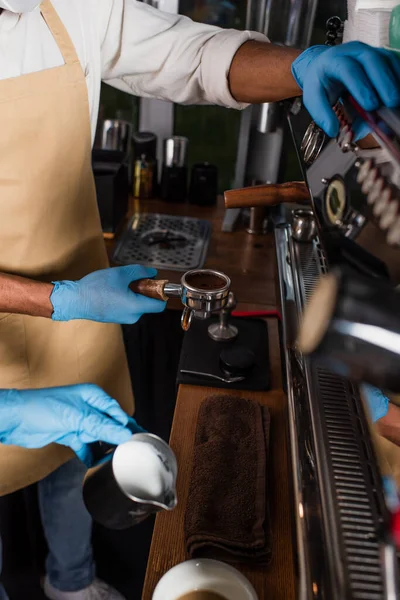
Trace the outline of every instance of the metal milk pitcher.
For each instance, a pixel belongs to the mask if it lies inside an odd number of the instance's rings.
[[[128,528],[141,522],[151,515],[162,510],[172,510],[177,504],[176,490],[177,466],[176,458],[169,445],[156,435],[145,433],[137,433],[128,441],[108,451],[105,457],[87,472],[83,486],[83,496],[86,507],[94,520],[107,528],[119,530]]]

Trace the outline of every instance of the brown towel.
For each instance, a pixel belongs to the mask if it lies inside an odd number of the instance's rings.
[[[267,468],[270,416],[268,409],[253,401],[222,395],[206,398],[200,407],[195,439],[194,460],[185,519],[185,537],[187,551],[190,557],[203,557],[219,559],[232,563],[250,562],[260,564],[268,564],[271,558],[271,536],[267,500]]]

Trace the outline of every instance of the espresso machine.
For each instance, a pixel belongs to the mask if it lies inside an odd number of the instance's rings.
[[[400,598],[398,558],[393,529],[393,516],[398,510],[398,491],[400,483],[400,448],[377,435],[360,391],[365,381],[383,390],[397,404],[400,389],[400,198],[400,111],[385,109],[366,114],[349,95],[335,108],[340,124],[338,139],[329,139],[311,120],[299,99],[286,104],[285,110],[304,181],[233,190],[224,194],[227,208],[243,206],[271,206],[273,210],[283,329],[282,333],[288,405],[299,574],[299,600],[394,600]],[[363,119],[371,128],[375,139],[364,148],[355,141],[351,123],[355,117]],[[390,451],[392,462],[387,459],[386,451]]]

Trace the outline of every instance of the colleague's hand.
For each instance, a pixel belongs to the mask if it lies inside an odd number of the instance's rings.
[[[389,399],[378,389],[374,387],[364,383],[361,387],[361,391],[363,396],[367,402],[371,417],[372,421],[375,422],[384,417],[385,417],[388,412],[389,408]]]
[[[144,431],[119,406],[117,402],[106,394],[101,388],[92,384],[79,384],[71,386],[52,388],[21,390],[0,390],[0,442],[4,444],[15,445],[27,448],[41,448],[53,442],[70,447],[84,463],[89,464],[92,458],[88,444],[99,441],[115,445],[128,441],[133,433]]]
[[[313,46],[301,54],[292,64],[292,74],[303,92],[304,104],[315,121],[330,137],[334,137],[338,134],[339,124],[332,107],[343,95],[346,90],[351,94],[364,110],[370,111],[375,110],[382,105],[392,108],[400,106],[400,60],[393,52],[386,50],[369,46],[360,42],[351,42],[332,47],[322,46]],[[363,136],[368,130],[358,132],[358,137]]]
[[[129,288],[129,284],[133,281],[146,278],[153,278],[157,273],[156,269],[147,268],[137,265],[105,269],[94,272],[77,281],[65,281],[55,282],[54,288],[51,294],[50,299],[54,309],[52,319],[56,321],[67,321],[75,319],[83,319],[101,322],[125,324],[131,324],[137,322],[142,315],[148,313],[159,313],[165,309],[166,303],[159,300],[154,299],[132,292]]]

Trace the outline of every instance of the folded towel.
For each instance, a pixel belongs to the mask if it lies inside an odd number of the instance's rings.
[[[247,562],[267,565],[271,558],[271,535],[267,499],[267,471],[270,416],[268,409],[252,401],[224,395],[206,398],[200,408],[195,438],[194,459],[185,518],[185,537],[187,551],[190,557],[203,557],[219,559],[233,564]]]

